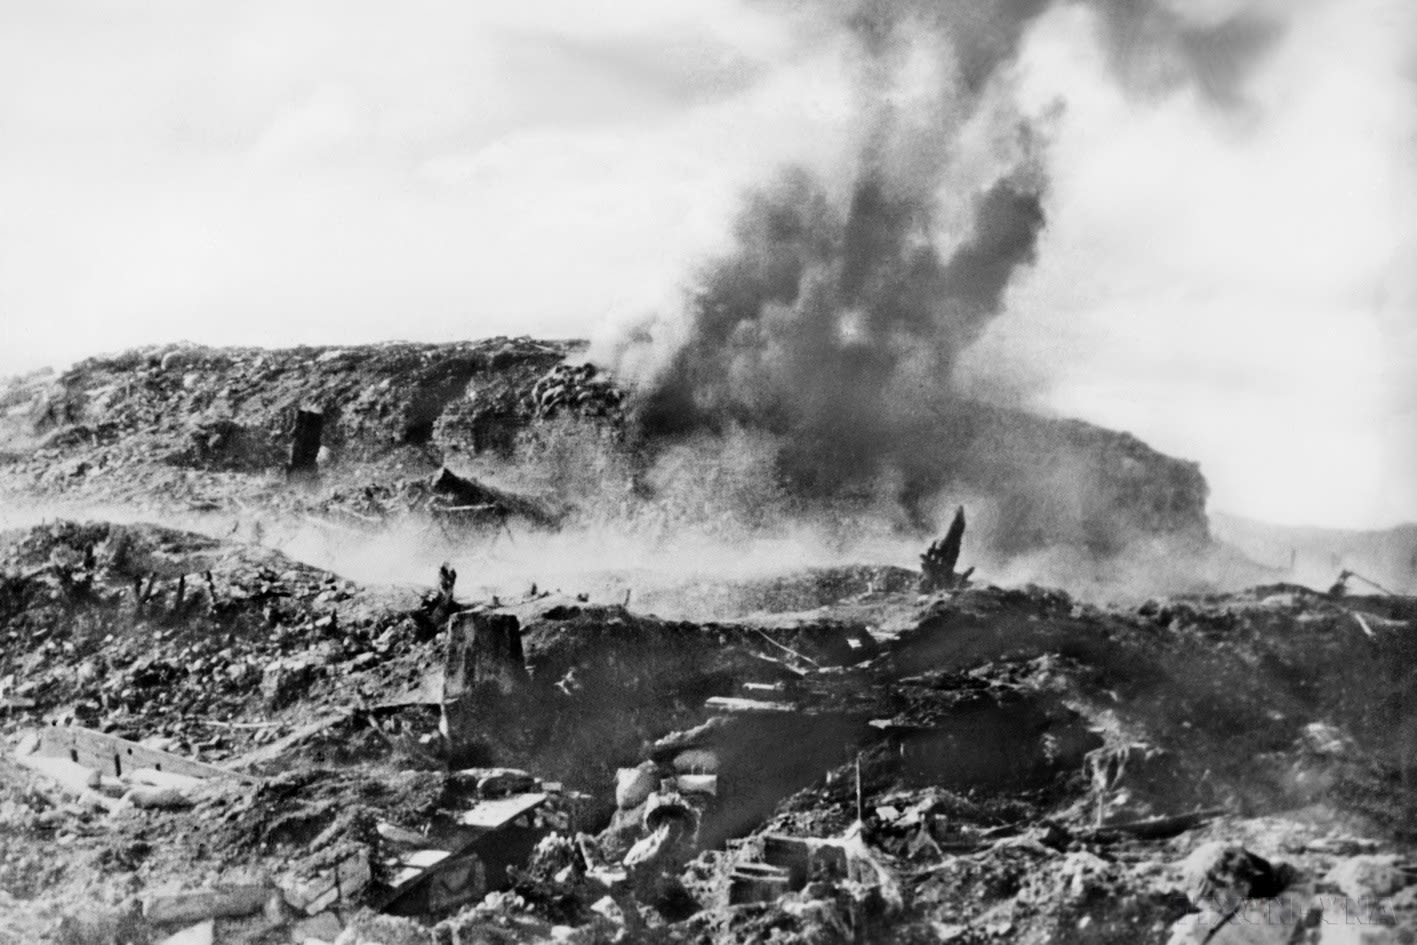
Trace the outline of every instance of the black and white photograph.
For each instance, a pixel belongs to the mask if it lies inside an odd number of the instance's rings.
[[[1417,2],[1368,0],[0,0],[0,945],[1410,945],[1417,942]]]

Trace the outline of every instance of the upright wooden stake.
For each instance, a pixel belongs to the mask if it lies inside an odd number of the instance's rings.
[[[859,751],[856,757],[855,768],[857,819],[858,823],[864,823],[864,803],[862,783],[861,760],[861,755]]]

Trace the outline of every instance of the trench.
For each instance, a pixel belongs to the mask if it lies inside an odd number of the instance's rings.
[[[1017,792],[1055,785],[1083,769],[1085,755],[1102,744],[1083,719],[1048,693],[982,689],[945,680],[902,697],[896,683],[860,666],[827,668],[798,704],[741,698],[746,693],[792,692],[780,667],[763,661],[747,635],[736,638],[721,627],[655,622],[618,611],[587,614],[579,621],[532,622],[524,631],[528,680],[520,690],[484,694],[476,711],[474,763],[522,768],[589,796],[580,829],[630,837],[644,814],[639,804],[616,804],[617,774],[644,766],[650,783],[701,795],[698,846],[715,850],[762,827],[788,798],[818,784],[859,756],[869,756],[872,782],[907,789],[932,785],[959,792]],[[819,632],[815,650],[849,665],[852,651],[835,630]],[[707,704],[715,699],[744,703],[730,712]]]

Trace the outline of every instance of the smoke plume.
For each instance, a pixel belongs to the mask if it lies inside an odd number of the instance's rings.
[[[948,380],[959,356],[1005,306],[1009,284],[1033,260],[1045,220],[1047,115],[1023,115],[1013,101],[1010,70],[1030,25],[1052,5],[1051,0],[1010,0],[988,4],[918,0],[827,1],[789,8],[819,25],[824,16],[850,37],[859,105],[850,178],[843,184],[794,167],[747,197],[735,230],[733,251],[701,268],[679,322],[645,327],[620,345],[617,369],[641,385],[632,406],[635,430],[648,445],[737,425],[778,436],[783,481],[809,495],[834,495],[860,487],[885,470],[901,473],[921,436],[958,410]],[[1267,23],[1248,15],[1195,25],[1155,0],[1099,0],[1091,6],[1119,78],[1145,93],[1177,81],[1194,81],[1208,99],[1226,106],[1240,101],[1245,62],[1259,54],[1271,34]],[[649,377],[634,375],[645,362],[657,366]]]

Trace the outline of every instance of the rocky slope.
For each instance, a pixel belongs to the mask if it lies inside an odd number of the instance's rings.
[[[7,760],[0,764],[0,942],[156,942],[181,927],[155,916],[153,903],[174,890],[286,889],[286,904],[216,919],[219,942],[1406,942],[1417,931],[1417,604],[1393,597],[1333,600],[1296,586],[1263,587],[1247,594],[1151,601],[1138,609],[1091,608],[1058,591],[990,587],[920,596],[889,581],[837,584],[838,600],[805,575],[797,587],[774,582],[759,592],[766,611],[790,608],[808,585],[824,596],[824,607],[708,624],[672,621],[540,590],[517,601],[368,589],[257,547],[147,526],[59,523],[7,534],[0,582],[0,676],[9,746],[34,727],[78,722],[250,775],[251,780],[206,788],[183,810],[101,810],[60,795],[43,779]],[[301,877],[353,855],[383,863],[404,836],[438,838],[449,805],[464,803],[457,772],[448,772],[439,733],[444,656],[464,614],[516,618],[522,680],[484,703],[463,734],[480,745],[481,765],[525,769],[561,785],[542,840],[503,890],[460,907],[395,920],[378,913],[380,882],[350,888],[335,904],[312,916],[290,907]],[[657,838],[653,811],[666,803],[693,811],[679,856],[643,860]],[[775,864],[806,856],[807,879]]]
[[[0,490],[16,502],[116,503],[203,512],[288,503],[278,484],[289,460],[298,411],[321,413],[320,462],[329,489],[388,489],[408,475],[428,475],[441,465],[466,466],[510,454],[520,439],[552,419],[597,432],[615,443],[642,493],[654,444],[628,448],[622,435],[624,393],[591,366],[567,363],[583,353],[579,343],[497,339],[477,343],[270,350],[166,346],[84,361],[58,377],[43,375],[11,381],[0,402]],[[1161,455],[1132,437],[1074,421],[1056,420],[975,404],[925,425],[908,490],[913,496],[980,497],[992,504],[990,540],[1002,553],[1018,553],[1056,544],[1112,554],[1136,539],[1169,536],[1195,544],[1207,541],[1206,483],[1195,465]]]

